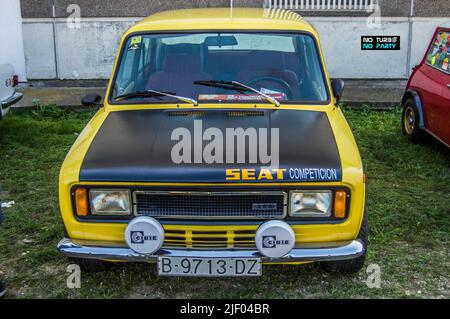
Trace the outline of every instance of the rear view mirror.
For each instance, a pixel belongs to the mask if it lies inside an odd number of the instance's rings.
[[[204,45],[209,46],[221,47],[224,46],[234,46],[238,44],[237,39],[233,36],[222,36],[218,35],[220,36],[209,36],[205,38]]]
[[[334,96],[336,101],[336,105],[338,105],[342,96],[344,90],[345,84],[343,80],[341,79],[334,79],[331,84],[333,93]]]
[[[82,98],[81,102],[83,106],[90,107],[101,107],[104,105],[100,102],[102,102],[102,97],[99,95],[95,93],[90,93],[92,94],[88,94]]]

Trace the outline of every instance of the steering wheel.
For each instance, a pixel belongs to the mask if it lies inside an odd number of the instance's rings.
[[[271,76],[260,76],[258,77],[257,77],[248,82],[247,81],[247,85],[252,86],[252,84],[263,81],[270,81],[275,82],[282,85],[283,86],[287,89],[286,92],[281,92],[286,94],[287,99],[292,99],[293,94],[293,90],[290,84],[286,81],[280,78],[275,77]]]

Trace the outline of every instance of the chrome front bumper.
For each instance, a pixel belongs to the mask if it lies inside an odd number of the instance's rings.
[[[157,253],[150,255],[142,255],[135,252],[126,246],[115,243],[91,241],[81,241],[64,238],[58,243],[57,248],[59,252],[68,257],[108,260],[115,261],[150,262],[154,262],[161,256],[177,257],[208,258],[261,258],[262,262],[269,263],[284,262],[282,263],[296,262],[319,261],[327,261],[351,259],[357,258],[363,254],[365,250],[364,244],[359,240],[343,242],[320,244],[310,244],[307,246],[297,246],[288,254],[280,258],[270,258],[262,256],[258,250],[254,249],[213,249],[161,248]]]
[[[22,99],[23,95],[22,93],[16,92],[13,95],[6,99],[2,101],[1,102],[1,106],[2,108],[6,108],[18,102]]]

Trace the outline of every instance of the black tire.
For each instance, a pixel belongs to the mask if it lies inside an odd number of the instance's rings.
[[[345,274],[354,274],[359,272],[363,268],[366,257],[367,250],[368,228],[368,221],[367,212],[365,208],[362,224],[357,238],[363,242],[365,248],[364,253],[360,256],[354,259],[337,261],[321,262],[320,267],[324,270],[330,272],[335,272]]]
[[[93,259],[73,258],[69,258],[69,262],[72,264],[76,264],[79,266],[81,271],[86,272],[93,273],[106,271],[110,269],[111,265],[111,263],[105,261]]]
[[[420,118],[420,114],[416,105],[413,98],[408,98],[403,106],[402,119],[402,129],[403,133],[407,136],[410,141],[416,144],[424,141],[425,137],[425,131],[419,127]]]

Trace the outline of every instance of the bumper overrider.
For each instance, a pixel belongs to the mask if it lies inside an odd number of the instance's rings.
[[[2,108],[6,108],[9,107],[18,102],[22,99],[23,95],[22,93],[16,92],[12,95],[12,96],[2,101],[1,102],[1,106]]]
[[[338,242],[301,244],[301,246],[295,245],[295,235],[290,226],[285,222],[272,220],[264,223],[259,227],[255,237],[256,249],[248,248],[213,249],[175,248],[162,246],[164,239],[164,230],[160,223],[155,219],[148,217],[137,217],[129,223],[124,235],[126,244],[111,242],[63,239],[58,243],[57,248],[63,255],[74,258],[96,259],[114,261],[145,262],[156,262],[159,257],[211,258],[260,258],[263,263],[285,263],[344,260],[357,258],[363,254],[366,249],[362,241],[358,240]]]

